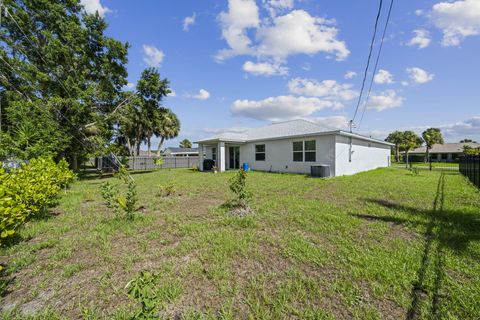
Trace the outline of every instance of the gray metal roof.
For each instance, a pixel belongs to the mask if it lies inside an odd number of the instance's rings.
[[[463,148],[466,144],[467,145],[471,147],[476,148],[480,147],[480,144],[476,143],[445,143],[443,144],[434,144],[432,148],[431,150],[430,148],[430,153],[461,153],[463,152]],[[411,154],[425,154],[426,152],[426,146],[422,146],[422,147],[417,148],[409,152]]]
[[[229,142],[236,142],[241,143],[253,141],[267,140],[306,136],[336,134],[353,137],[364,140],[390,145],[392,144],[384,141],[352,133],[339,130],[333,131],[325,131],[323,128],[316,124],[306,120],[300,119],[270,124],[263,127],[249,129],[242,133],[225,133],[221,134],[197,141],[197,143],[211,143],[220,141]]]

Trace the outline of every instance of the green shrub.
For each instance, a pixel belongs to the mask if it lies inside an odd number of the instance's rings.
[[[58,193],[76,178],[75,174],[68,168],[68,164],[63,160],[56,164],[51,158],[40,158],[31,160],[28,164],[24,164],[21,169],[7,174],[3,169],[0,169],[0,241],[5,239],[14,235],[17,229],[32,216],[46,209],[54,204]]]
[[[230,180],[230,190],[234,193],[236,197],[236,201],[238,205],[246,205],[247,200],[249,196],[249,194],[247,190],[246,189],[246,181],[247,173],[245,170],[241,169],[237,171],[237,172]]]

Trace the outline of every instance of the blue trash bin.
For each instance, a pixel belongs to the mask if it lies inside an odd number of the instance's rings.
[[[245,162],[245,163],[242,164],[242,167],[244,171],[249,171],[250,169],[249,164]]]

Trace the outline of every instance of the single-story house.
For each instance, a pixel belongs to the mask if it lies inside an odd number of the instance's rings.
[[[168,156],[181,157],[198,156],[198,148],[189,148],[171,147],[167,147],[163,153],[163,155]]]
[[[454,143],[434,144],[430,150],[430,157],[432,161],[456,161],[463,154],[463,150],[464,146],[469,146],[473,148],[479,148],[480,144],[472,142],[470,143]],[[409,152],[409,155],[414,156],[420,156],[423,158],[420,160],[424,160],[426,153],[426,146],[422,146],[413,150]]]
[[[329,166],[329,176],[337,176],[354,174],[360,172],[390,165],[391,149],[393,144],[380,140],[340,130],[332,131],[326,131],[316,124],[305,120],[293,120],[274,124],[263,127],[250,129],[243,133],[225,133],[198,141],[200,153],[199,160],[200,168],[203,172],[204,151],[207,159],[214,160],[220,172],[230,169],[239,169],[243,163],[248,163],[250,168],[254,170],[274,172],[284,172],[310,174],[312,166]]]

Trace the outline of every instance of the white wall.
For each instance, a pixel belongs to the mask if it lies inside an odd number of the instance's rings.
[[[344,136],[336,135],[335,152],[336,157],[335,174],[336,176],[349,175],[364,171],[375,169],[381,167],[386,167],[390,165],[391,147],[383,144],[352,138],[352,152],[351,163],[349,160],[350,138]]]
[[[284,172],[299,173],[310,174],[310,166],[319,164],[330,165],[331,175],[333,176],[335,169],[335,136],[332,135],[328,136],[321,136],[298,139],[290,139],[274,140],[253,142],[240,146],[240,165],[244,162],[248,162],[251,169],[261,171]],[[316,140],[316,162],[293,162],[293,141],[303,141],[305,140]],[[266,161],[255,161],[255,144],[265,144],[266,152]]]

